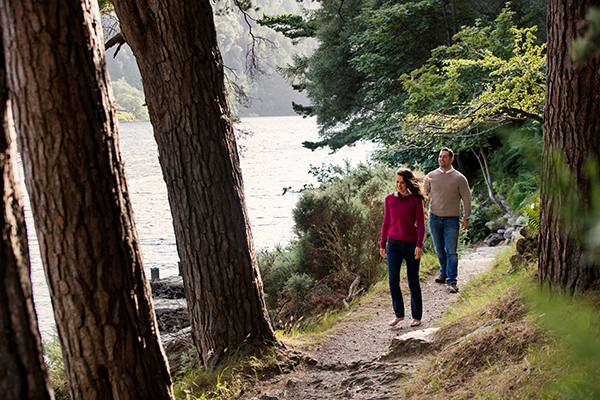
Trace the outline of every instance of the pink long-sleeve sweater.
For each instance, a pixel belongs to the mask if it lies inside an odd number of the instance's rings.
[[[425,232],[424,217],[424,209],[422,199],[414,195],[409,195],[405,197],[398,197],[395,192],[386,196],[384,204],[385,206],[385,211],[381,237],[380,247],[385,249],[388,237],[394,239],[402,241],[415,242],[418,247],[423,247],[424,236]]]

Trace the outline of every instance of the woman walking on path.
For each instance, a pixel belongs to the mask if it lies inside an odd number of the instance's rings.
[[[419,278],[420,259],[423,253],[423,244],[425,231],[423,202],[425,197],[418,180],[410,169],[401,168],[396,171],[396,184],[397,192],[387,195],[385,199],[385,209],[380,246],[380,253],[382,257],[387,256],[389,283],[395,317],[388,325],[394,326],[404,319],[404,304],[400,287],[400,273],[402,262],[406,260],[408,282],[411,295],[411,313],[413,319],[410,326],[419,326],[422,318],[422,299]]]

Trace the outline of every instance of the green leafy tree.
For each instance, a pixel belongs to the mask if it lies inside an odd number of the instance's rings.
[[[132,114],[135,121],[147,121],[149,118],[147,109],[145,106],[144,92],[135,88],[128,84],[124,77],[112,83],[112,86],[115,99],[115,105],[118,112],[124,110]]]
[[[433,50],[431,59],[423,66],[400,78],[407,95],[402,111],[393,115],[399,122],[396,130],[382,133],[377,138],[388,145],[384,152],[396,154],[388,158],[397,162],[404,162],[413,159],[421,160],[416,151],[450,145],[457,151],[470,151],[477,160],[491,200],[500,207],[504,208],[495,195],[488,157],[489,151],[494,149],[494,129],[507,124],[516,127],[530,121],[540,125],[543,121],[545,78],[545,46],[536,44],[535,28],[518,28],[513,25],[514,12],[505,8],[493,25],[485,26],[480,22],[471,27],[464,27],[454,38],[454,44],[450,46],[441,46]]]
[[[409,1],[369,2],[356,0],[342,2],[322,1],[319,10],[309,12],[305,21],[287,16],[280,18],[264,17],[262,22],[280,31],[294,40],[303,35],[312,35],[312,30],[301,28],[306,25],[315,26],[314,34],[320,44],[312,56],[295,57],[294,63],[283,69],[286,76],[298,90],[306,91],[310,101],[309,105],[294,104],[294,108],[299,114],[316,116],[323,140],[316,142],[308,142],[304,145],[311,148],[326,146],[336,149],[364,138],[379,140],[378,135],[392,128],[396,124],[392,116],[402,108],[406,95],[403,85],[398,81],[399,76],[422,65],[429,57],[431,50],[441,45],[450,45],[452,38],[463,25],[472,25],[478,17],[483,21],[490,21],[502,10],[503,1],[478,2],[474,1]],[[515,1],[514,8],[521,17],[518,22],[519,26],[543,25],[545,18],[545,1],[523,1]]]

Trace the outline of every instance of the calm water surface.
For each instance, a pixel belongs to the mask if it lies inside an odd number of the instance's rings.
[[[274,248],[278,244],[286,245],[293,237],[293,222],[291,213],[299,194],[287,192],[284,196],[283,188],[301,189],[306,183],[316,183],[316,179],[309,174],[310,165],[334,164],[340,165],[349,160],[354,164],[366,161],[374,147],[370,144],[360,144],[354,147],[343,149],[332,155],[328,149],[311,151],[302,147],[301,142],[319,140],[315,119],[295,116],[246,118],[236,126],[238,130],[246,132],[238,140],[247,206],[254,240],[257,250]],[[150,277],[150,268],[159,268],[161,277],[178,274],[178,258],[166,190],[159,164],[157,150],[150,123],[120,123],[121,149],[127,176],[127,182],[134,211],[146,275]],[[44,340],[49,339],[54,331],[53,315],[32,221],[28,196],[23,188],[25,212],[30,246],[33,290],[40,329]]]

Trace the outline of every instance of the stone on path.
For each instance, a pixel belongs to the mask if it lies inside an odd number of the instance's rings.
[[[393,338],[390,346],[387,352],[379,358],[379,361],[385,361],[409,355],[416,355],[428,350],[434,342],[433,339],[433,334],[439,330],[439,328],[427,328],[421,330],[409,332],[398,337]]]

